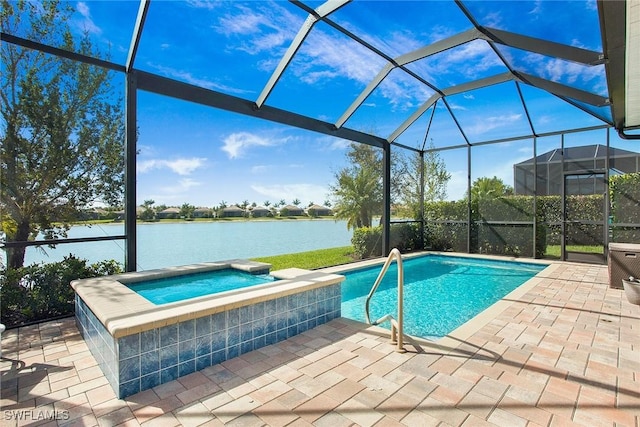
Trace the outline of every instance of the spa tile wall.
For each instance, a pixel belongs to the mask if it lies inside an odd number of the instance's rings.
[[[123,337],[117,340],[117,352],[108,347],[106,359],[117,353],[111,369],[118,380],[115,389],[119,397],[123,398],[251,351],[281,341],[339,317],[341,300],[340,283],[233,309],[223,312]],[[106,347],[101,338],[96,344]],[[108,377],[105,368],[99,364]]]
[[[115,340],[80,297],[76,293],[75,300],[76,320],[79,330],[92,354],[114,390],[118,390],[118,363]]]

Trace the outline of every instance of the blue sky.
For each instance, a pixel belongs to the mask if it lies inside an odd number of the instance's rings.
[[[157,204],[178,205],[186,202],[199,206],[212,206],[221,203],[294,201],[323,203],[328,197],[334,173],[345,165],[346,141],[147,93],[139,92],[138,200],[154,199]],[[135,63],[135,68],[246,99],[256,100],[308,14],[293,4],[282,1],[214,2],[194,1],[152,1]],[[358,95],[385,65],[387,61],[322,22],[315,25],[265,103],[334,124]],[[458,7],[450,1],[418,1],[396,2],[351,1],[329,17],[376,48],[394,58],[473,28]],[[481,25],[597,51],[602,50],[595,0],[585,1],[532,1],[464,2]],[[447,102],[470,141],[477,142],[530,134],[527,117],[513,81],[449,97]],[[402,70],[393,70],[343,126],[372,133],[387,138],[432,95],[435,91]],[[486,41],[477,40],[407,65],[408,69],[441,90],[508,71]],[[77,11],[74,29],[89,32],[96,44],[117,63],[125,63],[138,8],[136,1],[98,2],[71,2]],[[500,54],[508,60],[513,69],[607,97],[607,88],[603,66],[591,67],[498,45]],[[600,120],[534,87],[520,85],[535,130],[540,133],[603,124]],[[471,177],[498,176],[511,185],[513,164],[534,156],[530,140],[475,148]],[[441,101],[436,106],[428,141],[439,147],[463,144],[464,140]],[[459,199],[466,189],[466,149],[441,152],[452,176],[448,198]],[[407,146],[421,146],[431,114],[431,108],[396,140]],[[604,130],[566,138],[566,145],[606,143]],[[559,145],[559,137],[541,139],[538,154]],[[629,144],[612,137],[612,145],[630,149]],[[593,108],[596,113],[611,116],[606,108]],[[314,8],[323,2],[304,2]]]

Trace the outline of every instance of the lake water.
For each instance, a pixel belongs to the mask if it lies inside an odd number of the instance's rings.
[[[346,221],[320,220],[288,220],[280,221],[189,222],[139,224],[137,228],[138,236],[138,270],[146,270],[165,267],[238,258],[251,258],[300,252],[351,245],[352,231],[347,229]],[[124,263],[124,240],[65,244],[58,245],[56,249],[44,248],[47,254],[34,247],[27,248],[25,266],[37,262],[55,262],[72,253],[80,258],[93,262],[111,259]],[[124,224],[102,224],[90,226],[74,226],[68,233],[68,238],[85,237],[92,237],[124,234]],[[6,266],[4,252],[2,251],[2,262]]]

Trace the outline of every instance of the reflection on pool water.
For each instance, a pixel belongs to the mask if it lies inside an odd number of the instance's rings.
[[[404,333],[425,338],[438,338],[443,337],[493,304],[544,269],[546,265],[540,264],[436,255],[428,255],[404,260]],[[343,317],[365,322],[364,306],[366,298],[380,271],[381,265],[368,268],[342,273],[346,278],[342,285],[342,300],[341,309]],[[395,316],[397,311],[397,264],[393,263],[370,302],[370,316],[372,321],[390,313]],[[388,323],[380,325],[388,327]]]

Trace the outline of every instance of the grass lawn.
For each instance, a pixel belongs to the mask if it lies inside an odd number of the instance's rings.
[[[348,263],[354,261],[353,256],[353,247],[349,246],[326,249],[290,254],[257,258],[251,260],[273,264],[272,265],[271,271],[294,267],[306,269],[314,269],[326,267]]]
[[[566,248],[567,251],[577,252],[592,253],[603,254],[603,246],[588,246],[572,245],[568,245]],[[561,254],[561,245],[548,245],[545,254],[547,256],[556,258],[560,258]]]

